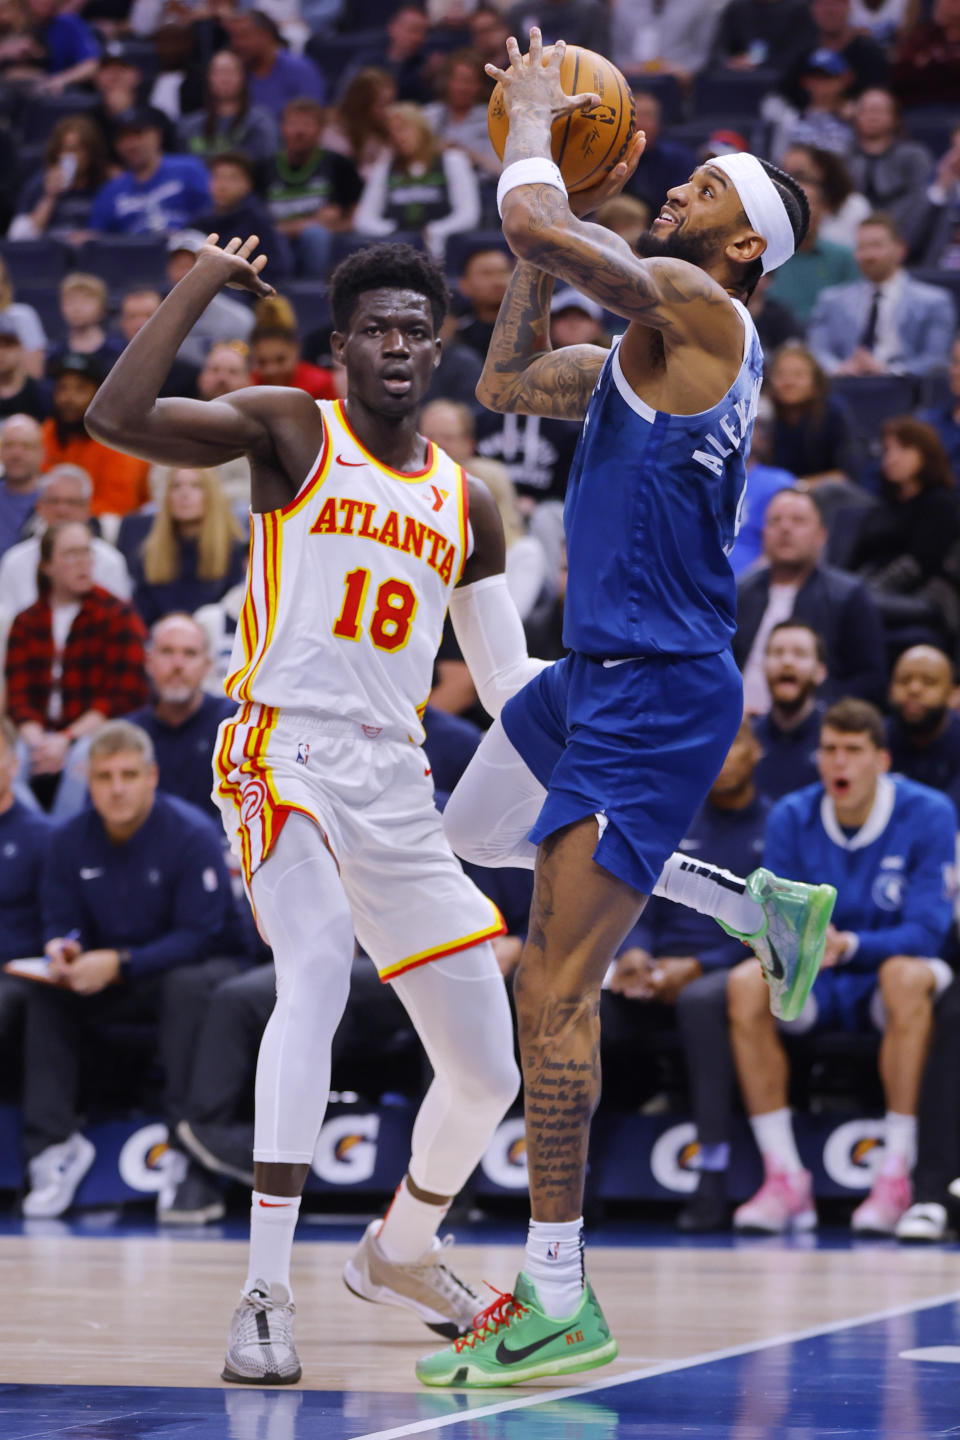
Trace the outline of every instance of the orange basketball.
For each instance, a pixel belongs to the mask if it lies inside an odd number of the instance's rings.
[[[568,45],[561,68],[562,89],[568,94],[591,92],[600,95],[602,104],[592,112],[576,112],[558,119],[552,127],[552,156],[560,169],[569,193],[584,190],[598,183],[624,156],[635,131],[634,103],[629,86],[620,71],[600,54],[581,47]],[[497,83],[488,106],[488,127],[491,143],[502,160],[509,126],[504,106],[502,85]],[[550,56],[551,47],[544,47],[544,60]]]

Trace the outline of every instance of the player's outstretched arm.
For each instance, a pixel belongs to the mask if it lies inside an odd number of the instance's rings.
[[[85,414],[87,432],[104,444],[158,464],[217,465],[246,454],[268,465],[275,462],[274,431],[279,412],[302,410],[304,418],[317,415],[311,398],[299,391],[245,390],[212,402],[180,398],[158,399],[158,394],[180,346],[213,297],[226,285],[247,289],[260,296],[274,293],[259,276],[267,257],[249,258],[258,244],[256,235],[243,242],[236,238],[220,249],[215,234],[199,252],[195,263],[121,355]]]
[[[550,349],[549,310],[554,281],[552,275],[521,259],[517,264],[502,303],[475,394],[482,404],[493,411],[582,419],[608,351],[599,346],[587,344]]]
[[[695,337],[698,348],[722,353],[742,343],[742,325],[725,291],[699,267],[675,258],[641,259],[622,238],[607,229],[581,220],[571,207],[578,200],[550,184],[532,183],[511,188],[503,198],[502,216],[504,237],[515,255],[584,292],[612,312],[630,321],[665,332],[665,337],[682,342]],[[506,41],[511,63],[506,71],[487,64],[486,73],[501,82],[510,124],[504,154],[505,168],[522,159],[551,157],[551,124],[580,98],[564,95],[559,74],[566,44],[558,40],[545,62],[540,30],[532,28],[527,64],[514,37]]]

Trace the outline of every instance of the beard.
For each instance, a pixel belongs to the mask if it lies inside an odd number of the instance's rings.
[[[704,269],[722,252],[721,232],[717,226],[691,233],[684,233],[681,226],[674,226],[661,238],[650,230],[640,233],[635,243],[635,251],[642,258],[657,258],[662,257],[680,259]]]
[[[912,738],[922,740],[932,737],[942,724],[946,716],[948,707],[944,705],[926,710],[918,720],[908,721],[900,715],[900,723],[906,735]]]
[[[801,687],[794,695],[784,698],[771,691],[771,696],[773,703],[782,714],[789,718],[799,713],[816,694],[816,685],[811,681]]]

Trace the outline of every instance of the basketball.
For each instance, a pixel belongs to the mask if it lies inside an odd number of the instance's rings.
[[[552,156],[560,169],[569,193],[585,190],[596,184],[624,157],[635,130],[634,104],[630,89],[622,73],[600,54],[576,45],[568,45],[561,67],[561,83],[565,93],[593,92],[601,96],[601,106],[590,112],[576,112],[557,118],[552,129]],[[503,100],[503,86],[498,82],[491,97],[488,108],[488,127],[491,143],[502,160],[509,126]],[[544,47],[544,60],[549,57],[552,47]]]

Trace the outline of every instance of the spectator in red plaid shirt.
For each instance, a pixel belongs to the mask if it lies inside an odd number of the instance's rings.
[[[41,803],[58,815],[72,813],[77,804],[57,794],[65,771],[71,771],[71,752],[109,720],[146,703],[148,688],[144,665],[145,627],[131,607],[93,584],[91,536],[83,524],[68,523],[49,527],[41,538],[37,601],[14,618],[9,637],[6,661],[8,715],[18,726],[29,757],[30,784]]]

